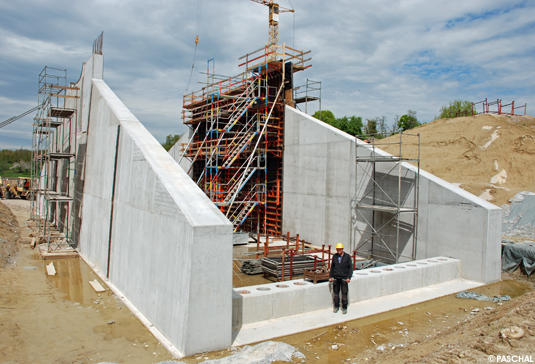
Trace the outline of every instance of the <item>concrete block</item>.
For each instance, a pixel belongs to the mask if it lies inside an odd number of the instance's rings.
[[[359,301],[381,296],[382,284],[382,277],[380,273],[373,273],[369,271],[375,269],[365,269],[354,273],[353,278],[351,282],[350,291],[356,292],[352,288],[356,285],[357,299]]]
[[[423,266],[422,273],[422,287],[423,287],[435,284],[439,282],[440,266],[433,261],[423,260],[413,262]]]
[[[402,287],[402,281],[403,273],[400,269],[396,269],[392,265],[384,267],[378,267],[372,270],[381,272],[381,296],[397,293],[401,291]]]
[[[313,283],[307,282],[308,284],[304,290],[304,301],[303,312],[309,312],[327,308],[332,306],[332,297],[329,288],[329,282],[321,282],[314,285]]]
[[[402,287],[403,291],[406,291],[422,287],[422,271],[421,267],[416,264],[412,262],[407,263],[399,264],[394,265],[394,268],[398,269],[402,269]]]

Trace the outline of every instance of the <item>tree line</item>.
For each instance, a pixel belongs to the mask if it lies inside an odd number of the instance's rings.
[[[14,150],[6,149],[0,150],[0,173],[5,175],[7,171],[8,172],[12,172],[8,174],[30,174],[31,158],[32,154],[31,150],[20,148],[22,149]]]
[[[363,118],[359,116],[345,116],[337,119],[330,110],[322,110],[314,113],[312,116],[351,135],[363,138],[373,137],[380,139],[399,132],[411,129],[422,124],[417,119],[417,111],[409,110],[403,116],[395,115],[393,124],[388,124],[386,116],[367,118],[363,121]]]
[[[395,134],[401,131],[405,131],[416,127],[423,124],[417,120],[417,112],[413,110],[408,110],[406,114],[400,116],[396,114],[392,124],[388,125],[387,120],[385,116],[369,118],[364,119],[359,116],[345,116],[341,118],[336,118],[334,114],[329,110],[322,110],[314,113],[312,116],[351,135],[361,138],[367,138],[372,136],[379,139]],[[473,115],[477,114],[470,101],[462,100],[449,101],[449,104],[441,107],[439,115],[435,116],[433,120],[463,116]]]

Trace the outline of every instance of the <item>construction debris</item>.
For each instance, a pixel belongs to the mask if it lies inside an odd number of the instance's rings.
[[[104,292],[106,291],[104,287],[95,279],[94,281],[89,281],[89,283],[97,293],[100,292]]]
[[[52,261],[50,264],[46,266],[47,273],[49,276],[52,275],[56,275],[56,271],[54,265],[54,264]]]
[[[478,300],[481,301],[491,301],[496,303],[499,302],[504,301],[508,301],[512,298],[511,297],[507,295],[499,296],[488,297],[482,294],[481,294],[474,292],[464,291],[460,291],[456,296],[457,298],[472,299]]]
[[[260,259],[256,259],[254,260],[247,260],[243,261],[240,271],[245,274],[252,275],[260,274],[263,273],[262,264],[261,260]]]

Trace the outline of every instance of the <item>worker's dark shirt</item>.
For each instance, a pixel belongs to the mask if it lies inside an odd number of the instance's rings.
[[[341,256],[341,261],[339,262],[340,255],[337,252],[333,257],[330,270],[330,278],[341,279],[351,279],[353,272],[353,267],[351,258],[349,254],[345,253]]]

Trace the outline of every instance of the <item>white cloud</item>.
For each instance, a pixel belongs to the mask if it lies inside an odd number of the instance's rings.
[[[483,0],[441,2],[418,0],[341,0],[327,3],[322,0],[294,0],[295,14],[281,14],[279,40],[300,49],[311,50],[313,68],[296,75],[296,86],[308,79],[322,81],[322,106],[340,116],[357,114],[364,118],[385,115],[390,122],[394,115],[414,109],[421,121],[430,121],[443,104],[458,98],[478,101],[486,97],[528,103],[528,113],[535,114],[535,88],[530,81],[535,77],[533,32],[535,28],[535,4],[523,1]],[[264,45],[268,37],[268,8],[247,0],[210,1],[162,0],[150,2],[134,0],[128,2],[96,0],[81,2],[58,1],[51,4],[37,0],[27,0],[22,8],[7,2],[0,5],[0,115],[10,116],[16,110],[6,111],[13,93],[31,108],[36,99],[37,76],[44,65],[69,69],[69,74],[78,77],[81,63],[89,57],[93,39],[104,29],[105,80],[124,102],[159,140],[176,131],[182,104],[182,98],[191,70],[197,32],[200,38],[190,90],[201,88],[208,59],[215,56],[215,73],[231,76],[242,71],[237,67],[239,57]],[[290,8],[290,1],[282,0],[279,5]]]

